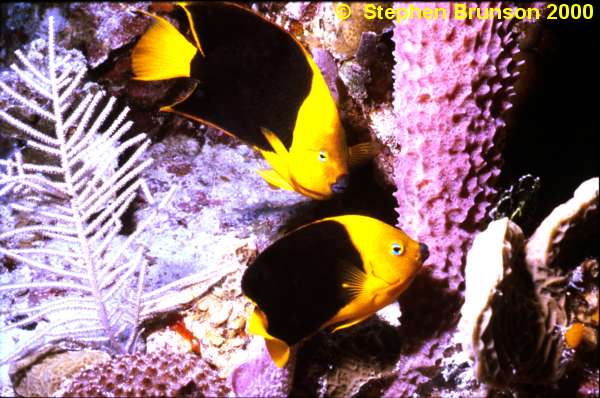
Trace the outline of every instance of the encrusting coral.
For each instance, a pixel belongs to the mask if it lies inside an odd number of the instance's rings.
[[[230,390],[226,383],[218,374],[217,370],[197,355],[190,353],[181,354],[165,350],[148,353],[137,353],[118,356],[110,360],[87,368],[64,383],[62,389],[56,392],[56,396],[69,397],[102,396],[162,397],[197,397],[201,396],[216,397],[222,397],[230,395]]]

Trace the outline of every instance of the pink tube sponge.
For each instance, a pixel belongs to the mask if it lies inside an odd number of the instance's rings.
[[[409,19],[396,22],[393,38],[395,43],[394,98],[396,132],[387,143],[394,155],[392,178],[396,186],[398,225],[410,235],[429,246],[431,255],[425,266],[427,273],[418,278],[401,299],[404,354],[396,366],[397,378],[386,392],[387,396],[405,396],[432,390],[432,375],[422,370],[438,368],[440,359],[453,350],[451,339],[462,295],[463,269],[467,251],[476,232],[485,226],[486,212],[495,199],[495,184],[500,172],[502,147],[505,130],[504,112],[511,107],[509,100],[514,91],[518,63],[514,58],[518,51],[515,20],[458,20],[453,16],[453,3],[412,3],[414,7],[441,7],[447,10],[448,19]],[[479,3],[468,7],[498,7],[502,5]],[[403,3],[396,3],[394,7],[408,7]]]
[[[394,30],[395,51],[394,88],[394,107],[397,124],[397,150],[393,179],[397,187],[396,197],[398,202],[399,225],[409,234],[428,244],[431,252],[430,262],[434,277],[447,280],[450,289],[455,290],[462,281],[461,265],[475,229],[479,228],[495,195],[494,183],[500,171],[500,153],[505,124],[501,115],[511,106],[509,102],[516,76],[514,56],[518,51],[516,38],[511,29],[515,22],[480,20],[463,21],[454,19],[452,3],[416,3],[413,7],[439,7],[447,9],[448,19],[427,20],[419,19],[399,21]],[[495,5],[482,3],[471,6],[490,7]]]

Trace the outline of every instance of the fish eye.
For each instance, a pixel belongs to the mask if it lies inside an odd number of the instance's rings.
[[[319,159],[321,162],[325,162],[327,159],[327,154],[325,150],[321,150],[319,153]]]
[[[391,251],[393,255],[398,256],[402,254],[404,250],[404,248],[401,244],[395,243],[394,243],[390,246],[392,246],[392,250]]]

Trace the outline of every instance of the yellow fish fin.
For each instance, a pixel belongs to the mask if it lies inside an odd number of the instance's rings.
[[[274,170],[259,170],[258,173],[271,185],[292,191],[295,191],[290,179],[288,170],[289,154],[287,150],[281,141],[273,132],[268,129],[261,127],[261,131],[273,149],[275,151],[268,151],[258,148],[262,155],[272,168]]]
[[[350,264],[346,268],[346,273],[342,287],[350,292],[350,294],[353,299],[360,295],[364,290],[367,279],[367,275],[356,267]]]
[[[205,54],[202,47],[197,35],[196,31],[196,27],[194,25],[192,16],[190,12],[187,8],[190,3],[191,2],[175,2],[175,4],[179,6],[185,12],[195,43],[202,56],[205,57]]]
[[[250,319],[249,325],[248,329],[249,333],[264,337],[267,349],[274,363],[280,368],[286,364],[289,358],[290,352],[290,348],[285,342],[270,335],[266,329],[267,322],[264,313],[256,307]]]
[[[261,126],[261,131],[277,155],[282,158],[287,158],[288,154],[287,150],[277,135],[268,129]]]
[[[263,337],[267,337],[268,333],[266,330],[266,325],[267,323],[265,315],[256,306],[250,318],[248,329],[248,332],[252,334],[258,335]]]
[[[365,142],[353,146],[349,148],[349,162],[350,168],[355,168],[363,165],[376,156],[380,152],[381,148],[380,144],[373,142]]]
[[[285,190],[295,191],[293,187],[279,174],[275,170],[267,169],[262,170],[256,170],[256,172],[272,186],[278,188],[287,189]]]
[[[274,338],[265,338],[266,346],[273,361],[277,367],[282,368],[287,362],[289,358],[290,354],[290,348],[286,343],[281,340]]]
[[[287,161],[287,156],[282,157],[275,153],[271,151],[259,150],[265,159],[269,164],[276,172],[282,176],[286,176],[286,178],[288,174],[287,169],[288,164]]]
[[[158,80],[169,79],[177,77],[189,77],[191,61],[199,50],[192,44],[169,22],[163,18],[143,11],[139,11],[154,18],[155,23],[148,29],[138,42],[132,53],[131,60],[134,79],[139,80]]]
[[[364,317],[352,320],[348,320],[348,321],[338,325],[330,333],[334,333],[342,329],[352,326],[361,322],[373,315],[371,314],[364,316]]]

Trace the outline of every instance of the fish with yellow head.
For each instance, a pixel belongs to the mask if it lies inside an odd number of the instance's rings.
[[[272,186],[294,191],[315,199],[326,199],[346,188],[349,182],[349,168],[364,163],[376,154],[376,145],[364,143],[348,148],[344,131],[334,99],[318,67],[309,53],[293,36],[263,17],[237,4],[214,2],[189,3],[178,3],[174,17],[181,21],[179,30],[163,17],[150,14],[155,22],[140,39],[132,53],[132,67],[134,79],[150,81],[177,78],[191,78],[197,83],[184,98],[175,103],[164,106],[160,110],[176,113],[220,129],[250,144],[262,154],[272,168],[257,172]]]
[[[345,215],[323,219],[309,224],[295,230],[278,240],[261,253],[245,272],[242,278],[242,291],[256,306],[249,323],[249,332],[265,338],[267,348],[275,364],[280,367],[284,366],[290,356],[290,347],[322,329],[329,329],[333,332],[356,324],[372,316],[375,312],[393,302],[411,283],[429,254],[427,246],[412,239],[401,230],[376,219],[360,215]]]

